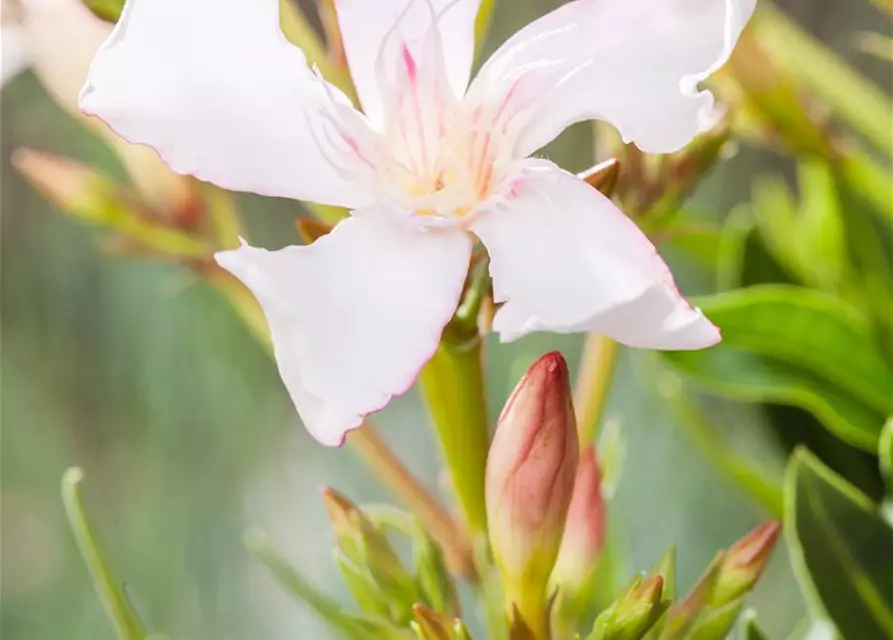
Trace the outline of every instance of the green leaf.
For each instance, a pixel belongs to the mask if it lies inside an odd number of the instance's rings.
[[[875,450],[884,416],[834,384],[806,370],[776,359],[760,356],[750,351],[722,343],[707,350],[668,352],[662,354],[664,361],[689,382],[704,391],[742,402],[774,403],[800,407],[814,414],[831,433],[848,443],[868,451]]]
[[[889,640],[893,635],[893,529],[880,517],[876,508],[864,495],[821,463],[808,451],[801,449],[795,452],[786,474],[786,507],[785,532],[796,574],[802,588],[836,625],[843,637],[864,640]]]
[[[82,494],[83,470],[74,466],[64,473],[62,481],[62,496],[66,514],[79,549],[91,576],[96,591],[107,614],[113,623],[117,637],[123,640],[142,640],[146,635],[144,627],[123,589],[123,585],[113,575],[104,554],[98,544],[96,534],[84,508]]]
[[[792,280],[766,248],[760,236],[757,232],[750,207],[743,206],[734,210],[727,220],[720,237],[716,267],[716,290],[723,291],[759,283],[786,283]]]
[[[307,604],[328,623],[344,637],[354,640],[376,640],[402,637],[391,627],[383,623],[351,614],[344,611],[335,603],[314,588],[283,558],[274,549],[266,533],[256,529],[246,532],[244,543],[247,550],[267,567],[280,584],[292,595]]]
[[[846,304],[835,297],[805,288],[785,285],[760,285],[698,299],[696,303],[722,331],[725,345],[747,349],[759,354],[769,356],[812,371],[845,389],[879,411],[887,412],[893,404],[889,391],[893,386],[893,374],[873,341],[867,324],[863,317]]]
[[[887,420],[887,421],[882,431],[879,443],[878,453],[879,457],[880,470],[886,486],[886,494],[882,504],[882,510],[888,522],[893,526],[893,416]]]
[[[883,428],[879,443],[878,453],[881,472],[887,485],[888,495],[893,497],[893,416],[887,420]]]
[[[767,3],[761,3],[760,9],[752,24],[761,45],[779,65],[783,67],[794,79],[816,93],[831,109],[885,153],[890,153],[890,123],[893,118],[893,105],[882,89],[872,83],[832,51],[778,11],[770,8]]]
[[[829,291],[837,291],[846,266],[846,244],[836,179],[830,167],[822,159],[802,160],[798,165],[798,184],[801,198],[799,205],[782,179],[776,178],[763,178],[756,183],[753,190],[753,213],[762,237],[773,256],[798,281]]]

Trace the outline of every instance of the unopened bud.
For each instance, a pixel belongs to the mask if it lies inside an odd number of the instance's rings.
[[[720,564],[710,600],[710,606],[718,607],[738,599],[754,587],[762,574],[777,541],[781,528],[779,521],[772,521],[758,527],[736,543],[726,552]]]
[[[502,579],[506,600],[506,610],[510,618],[514,606],[537,638],[548,636],[548,619],[546,615],[546,585],[558,552],[573,488],[578,458],[578,442],[567,365],[560,353],[552,352],[541,357],[530,369],[517,386],[503,409],[489,453],[486,472],[486,500],[491,548]]]
[[[308,245],[332,231],[334,225],[327,222],[321,221],[315,218],[304,217],[296,220],[296,227],[299,235],[303,242]]]
[[[452,640],[452,623],[447,617],[421,604],[415,604],[413,607],[413,620],[412,627],[416,634],[419,640]]]
[[[616,158],[611,158],[602,162],[579,174],[579,177],[606,196],[611,198],[617,185],[620,172],[620,161]]]
[[[593,580],[604,543],[605,529],[605,506],[601,492],[601,473],[596,452],[593,446],[589,446],[581,455],[577,471],[572,498],[568,511],[560,550],[550,579],[551,591],[556,587],[563,596],[572,596],[588,589]]]
[[[75,161],[48,153],[29,149],[18,149],[13,154],[12,163],[20,173],[54,205],[83,219],[99,222],[103,219],[108,200],[115,191],[115,186],[107,179],[91,167]]]
[[[665,612],[670,603],[663,596],[663,577],[656,575],[643,581],[638,577],[617,600],[597,618],[592,632],[586,640],[640,640]]]
[[[338,547],[348,564],[344,563],[350,571],[345,574],[345,580],[356,595],[360,578],[366,578],[368,585],[364,588],[378,591],[389,604],[392,620],[405,623],[410,614],[410,608],[418,596],[411,578],[384,534],[348,499],[331,488],[324,488],[323,498],[338,541]],[[361,593],[361,602],[371,603],[375,600],[369,594]]]

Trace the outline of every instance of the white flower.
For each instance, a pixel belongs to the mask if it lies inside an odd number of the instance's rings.
[[[243,280],[263,306],[271,327],[281,375],[307,428],[321,443],[339,444],[347,431],[411,385],[419,369],[435,351],[443,328],[454,312],[466,276],[474,235],[488,248],[498,310],[493,327],[507,341],[537,330],[602,332],[629,346],[662,349],[697,349],[719,341],[718,330],[678,295],[669,271],[645,236],[604,196],[549,161],[529,157],[573,122],[598,117],[612,122],[626,139],[651,152],[670,152],[683,146],[712,120],[713,97],[697,85],[727,59],[757,0],[576,0],[525,27],[501,46],[467,87],[473,52],[473,24],[480,0],[336,0],[348,60],[364,112],[359,113],[342,93],[309,69],[305,57],[279,31],[277,0],[129,0],[117,27],[96,58],[79,103],[86,112],[98,115],[128,140],[153,146],[173,169],[228,188],[350,207],[354,212],[329,235],[306,247],[292,246],[272,252],[247,246],[217,255],[219,263]]]

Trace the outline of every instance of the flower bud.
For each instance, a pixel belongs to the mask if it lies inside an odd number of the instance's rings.
[[[416,634],[419,640],[451,640],[453,635],[452,630],[452,622],[445,616],[420,604],[413,605],[413,618],[412,627]]]
[[[779,521],[771,521],[756,528],[736,543],[726,552],[720,565],[710,599],[710,606],[719,607],[740,598],[754,587],[763,572],[778,538],[781,528]]]
[[[67,158],[32,149],[17,149],[12,156],[12,162],[16,169],[47,199],[62,210],[67,211],[82,219],[102,223],[110,199],[115,197],[115,186],[107,179],[90,167]]]
[[[567,366],[560,353],[553,352],[543,356],[532,366],[513,392],[501,414],[488,457],[486,473],[486,502],[491,547],[504,586],[506,610],[510,617],[514,607],[536,638],[547,637],[546,585],[557,555],[573,488],[578,456],[578,443]]]
[[[588,636],[587,640],[640,640],[663,614],[669,606],[669,601],[663,598],[663,579],[659,574],[642,581],[641,577],[636,579],[618,600],[597,617],[592,633]]]
[[[336,554],[336,560],[348,586],[361,604],[368,605],[372,609],[379,608],[376,600],[381,599],[387,603],[394,621],[404,623],[409,619],[411,606],[417,599],[417,593],[411,577],[383,533],[354,505],[346,497],[327,487],[323,492],[323,499],[337,538],[340,554]]]
[[[595,165],[577,176],[599,191],[604,195],[608,197],[612,196],[617,185],[620,172],[620,161],[616,158],[612,158]]]
[[[601,473],[596,452],[593,446],[589,446],[582,454],[578,467],[571,501],[568,511],[560,549],[550,580],[550,592],[556,588],[563,597],[571,597],[582,592],[587,591],[594,577],[604,542],[605,530],[605,506],[601,492]]]

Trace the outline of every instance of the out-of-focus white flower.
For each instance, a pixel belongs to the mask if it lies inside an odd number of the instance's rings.
[[[676,151],[712,121],[713,97],[697,85],[727,59],[757,0],[574,0],[529,25],[501,46],[468,86],[478,0],[336,0],[347,57],[364,112],[357,111],[341,92],[309,69],[304,54],[285,40],[278,26],[278,0],[129,0],[118,26],[97,57],[81,96],[81,108],[102,118],[126,139],[152,145],[173,169],[228,188],[350,207],[354,214],[313,245],[271,252],[247,246],[217,255],[219,262],[249,285],[267,314],[283,379],[309,431],[324,444],[339,444],[348,430],[410,386],[418,370],[432,354],[462,292],[474,235],[489,249],[496,302],[503,303],[492,325],[507,341],[537,330],[603,332],[632,347],[693,350],[719,341],[718,330],[679,296],[669,271],[649,241],[606,197],[549,161],[529,157],[573,122],[599,117],[612,122],[626,139],[653,153]]]
[[[0,30],[0,87],[16,76],[28,66],[28,59],[22,41],[22,36],[19,29],[13,26],[2,26]]]
[[[30,66],[46,90],[61,107],[80,117],[84,116],[78,106],[78,95],[87,76],[92,59],[112,30],[112,26],[93,15],[80,0],[18,0],[14,4],[4,2],[4,14],[9,12],[12,16],[4,21],[3,38],[3,66],[4,82],[10,69],[7,65],[16,60],[22,67]],[[134,183],[147,202],[165,211],[191,206],[194,196],[186,180],[170,171],[152,149],[127,143],[94,117],[90,125],[111,144],[128,171]],[[7,47],[11,45],[12,52],[7,60]]]

